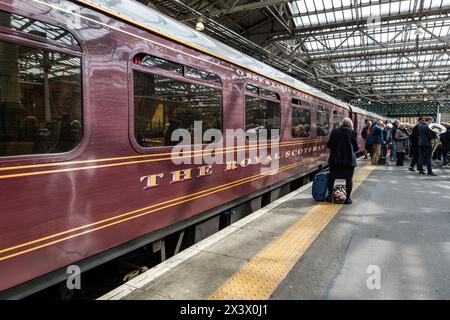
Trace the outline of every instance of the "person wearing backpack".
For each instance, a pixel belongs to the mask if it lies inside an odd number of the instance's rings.
[[[352,181],[355,167],[357,166],[356,159],[356,153],[358,150],[358,145],[355,133],[353,129],[353,121],[349,118],[344,118],[340,128],[332,130],[327,146],[330,150],[329,164],[330,166],[330,174],[328,184],[328,196],[326,200],[331,203],[334,185],[336,179],[346,179],[346,197],[344,204],[352,204],[351,195],[353,185]]]
[[[372,128],[371,134],[369,135],[366,143],[366,147],[368,150],[372,150],[371,153],[372,161],[370,162],[374,165],[377,165],[380,158],[381,152],[381,145],[383,142],[383,131],[384,123],[380,120],[378,120],[376,124]]]

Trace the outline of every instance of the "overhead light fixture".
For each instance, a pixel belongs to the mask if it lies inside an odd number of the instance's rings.
[[[202,31],[206,28],[205,27],[203,23],[203,18],[201,17],[197,20],[196,27],[195,26],[196,30],[201,31]]]
[[[419,70],[415,70],[417,71],[414,71],[413,75],[415,76],[419,76],[420,74]]]
[[[369,100],[368,104],[372,104],[371,100],[370,102]]]
[[[426,97],[424,97],[424,101],[428,101],[428,98]]]
[[[423,93],[427,93],[428,92],[427,88],[424,88],[423,91]]]

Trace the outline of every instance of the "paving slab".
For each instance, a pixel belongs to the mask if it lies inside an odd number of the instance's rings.
[[[450,190],[449,170],[436,168],[437,177],[420,176],[416,173],[408,172],[407,167],[379,166],[353,194],[354,204],[343,208],[337,217],[322,233],[273,294],[271,299],[450,299],[450,294]],[[373,276],[380,274],[379,288]]]

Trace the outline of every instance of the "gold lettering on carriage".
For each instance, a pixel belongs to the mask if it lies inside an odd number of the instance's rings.
[[[216,167],[222,166],[224,173],[226,174],[240,170],[244,170],[254,166],[266,165],[272,161],[276,160],[293,158],[299,160],[317,156],[327,156],[324,152],[326,148],[325,144],[308,147],[297,148],[283,152],[278,152],[271,155],[247,157],[240,161],[229,161],[223,164],[213,164],[181,169],[180,170],[172,171],[168,174],[163,172],[140,177],[140,183],[144,185],[143,190],[151,190],[159,187],[166,177],[170,177],[170,181],[166,181],[170,184],[181,183],[193,180],[195,179],[213,176]]]
[[[243,78],[269,86],[273,88],[287,92],[291,94],[294,94],[305,99],[309,99],[311,97],[303,92],[294,89],[288,86],[261,76],[250,72],[239,69],[236,69],[236,74],[241,78]]]

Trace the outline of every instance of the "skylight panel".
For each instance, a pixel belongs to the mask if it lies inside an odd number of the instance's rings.
[[[313,1],[316,9],[318,11],[320,11],[324,9],[323,2],[321,1]]]
[[[327,22],[326,14],[324,13],[320,13],[322,14],[318,14],[317,17],[319,24],[326,24]]]
[[[299,14],[298,5],[298,3],[297,2],[291,3],[289,1],[288,6],[289,7],[292,14],[294,15]]]
[[[298,7],[300,13],[304,13],[308,12],[308,9],[307,9],[305,1],[296,1],[296,3]]]
[[[385,4],[381,4],[381,6],[379,6],[380,10],[379,8],[380,15],[389,15],[391,11],[390,10],[390,4],[388,3],[383,3]]]
[[[371,16],[371,7],[369,6],[364,6],[366,7],[361,7],[361,12],[360,10],[362,17],[366,18],[370,16]]]
[[[397,2],[392,2],[391,5],[391,13],[394,14],[398,14],[400,11],[400,7],[401,1]]]
[[[350,20],[352,16],[352,11],[351,9],[347,9],[342,11],[344,20]]]
[[[314,1],[315,0],[304,0],[300,1],[297,1],[301,3],[304,2],[305,6],[305,10],[304,12],[310,12],[315,10]],[[300,11],[302,12],[304,11]]]
[[[379,39],[380,42],[383,43],[387,43],[389,41],[390,37],[389,38],[390,33],[386,32],[388,33],[381,33]]]
[[[342,6],[350,6],[352,2],[352,0],[333,0],[334,6],[337,7],[342,3]]]
[[[333,23],[336,22],[335,16],[333,12],[327,12],[326,15],[326,17],[329,23]]]
[[[311,25],[317,25],[318,23],[318,19],[317,15],[313,15],[309,16],[309,17],[311,21]]]
[[[336,19],[339,21],[343,21],[344,19],[344,14],[342,10],[340,10],[336,12]]]

